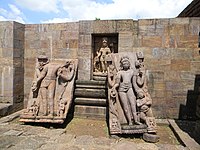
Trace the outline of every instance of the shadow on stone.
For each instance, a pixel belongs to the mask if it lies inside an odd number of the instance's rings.
[[[180,104],[179,116],[179,120],[176,120],[176,122],[180,129],[187,133],[191,137],[197,142],[200,144],[200,107],[200,93],[199,89],[200,85],[200,76],[198,73],[195,77],[194,90],[188,90],[187,97],[186,105]]]

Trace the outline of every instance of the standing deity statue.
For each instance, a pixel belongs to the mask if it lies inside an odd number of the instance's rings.
[[[145,68],[144,65],[144,57],[142,52],[135,53],[125,53],[111,54],[112,63],[108,67],[108,91],[109,113],[109,130],[111,135],[116,134],[136,134],[142,133],[145,141],[153,142],[157,142],[159,138],[156,134],[156,122],[151,109],[152,101],[150,94],[148,93]]]
[[[107,59],[109,59],[108,56],[109,58],[109,54],[111,54],[111,51],[109,47],[108,46],[108,39],[104,37],[102,40],[102,46],[99,51],[96,52],[96,55],[94,59],[94,68],[95,72],[98,72],[99,71],[103,73],[107,73],[107,67],[108,67],[107,63]]]
[[[113,91],[116,91],[116,88],[118,88],[118,92],[121,104],[126,118],[129,125],[133,125],[133,122],[136,124],[140,124],[138,121],[137,113],[136,108],[136,98],[134,94],[133,87],[132,83],[133,83],[134,72],[130,67],[130,62],[128,57],[122,57],[120,61],[121,69],[122,70],[118,71],[115,85],[113,87]],[[132,117],[133,119],[133,121],[132,121]]]

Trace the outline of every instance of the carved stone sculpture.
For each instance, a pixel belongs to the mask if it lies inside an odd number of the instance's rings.
[[[59,123],[63,123],[67,115],[69,108],[71,105],[73,93],[74,85],[74,80],[76,75],[77,65],[77,60],[54,60],[53,62],[49,62],[49,60],[46,56],[42,55],[37,58],[35,71],[35,75],[33,83],[31,89],[28,103],[26,111],[20,117],[20,121],[27,122],[44,122]]]
[[[109,47],[108,46],[108,40],[105,36],[102,40],[102,47],[96,52],[96,56],[94,58],[94,71],[96,72],[107,73],[107,69],[108,65],[107,66],[107,61],[109,58],[109,54],[111,54],[111,51]]]
[[[143,61],[144,57],[142,52],[138,52],[136,53],[121,53],[111,55],[112,63],[108,67],[108,89],[109,111],[109,127],[111,135],[116,134],[127,134],[144,133],[143,136],[144,140],[151,142],[158,142],[158,137],[156,134],[156,123],[151,108],[152,100],[149,93],[148,94],[146,79],[145,70]]]

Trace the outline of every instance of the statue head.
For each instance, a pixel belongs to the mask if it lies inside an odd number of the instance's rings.
[[[130,69],[130,61],[128,56],[123,56],[125,57],[122,57],[120,61],[120,65],[123,70],[127,70]]]
[[[39,65],[42,66],[47,65],[45,64],[49,63],[49,58],[45,55],[39,55],[37,58]]]
[[[103,47],[107,47],[108,45],[108,38],[106,37],[105,36],[102,40],[102,45]]]
[[[143,62],[144,58],[144,56],[143,52],[138,52],[136,53],[137,59],[140,63]]]

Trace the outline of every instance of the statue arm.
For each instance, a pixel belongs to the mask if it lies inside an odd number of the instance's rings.
[[[133,87],[136,92],[137,93],[138,93],[140,89],[137,84],[137,80],[136,82],[137,78],[136,75],[133,75],[132,79],[132,83]]]
[[[137,81],[138,86],[140,86],[140,87],[144,85],[145,75],[144,77],[144,72],[143,71],[139,71],[139,73],[136,78],[136,83]]]
[[[97,58],[99,58],[101,56],[102,50],[101,48],[97,53]]]
[[[42,71],[37,79],[37,83],[41,82],[43,80],[47,73],[48,69],[46,66]]]
[[[120,72],[119,74],[118,72],[116,79],[115,80],[115,84],[113,85],[113,89],[117,89],[115,88],[119,87],[121,76]]]

